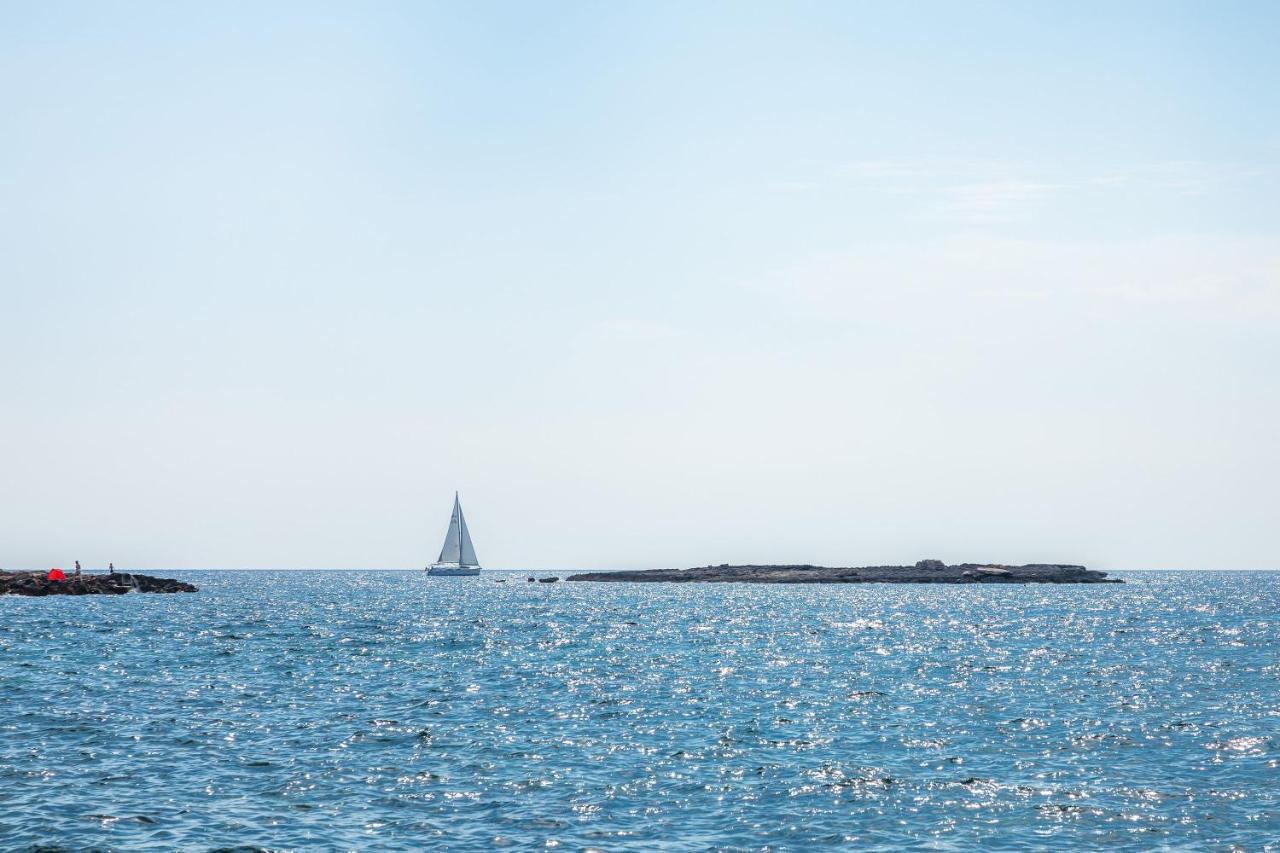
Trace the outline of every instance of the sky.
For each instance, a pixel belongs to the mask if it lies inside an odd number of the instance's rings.
[[[1068,562],[1099,568],[1280,568],[1280,51],[1280,4],[1240,2],[86,3],[5,2],[0,15],[0,566],[249,567],[423,567],[437,556],[457,489],[485,566],[569,569],[755,563]]]

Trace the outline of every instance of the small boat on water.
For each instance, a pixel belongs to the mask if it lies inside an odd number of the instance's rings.
[[[458,495],[455,491],[455,501],[445,541],[437,561],[426,569],[428,576],[472,576],[479,575],[481,570],[460,504]]]

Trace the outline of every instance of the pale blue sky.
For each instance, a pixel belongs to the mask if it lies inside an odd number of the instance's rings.
[[[454,489],[460,489],[481,560],[495,567],[657,566],[740,560],[864,564],[921,559],[1084,562],[1097,567],[1275,567],[1280,448],[1280,6],[1272,3],[821,3],[189,4],[0,2],[0,447],[0,566],[93,565],[170,566],[423,566],[439,550]]]

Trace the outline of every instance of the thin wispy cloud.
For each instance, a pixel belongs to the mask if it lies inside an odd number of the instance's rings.
[[[1010,161],[921,159],[873,159],[849,161],[830,167],[822,179],[797,180],[792,183],[810,190],[856,188],[858,192],[917,197],[916,215],[924,218],[970,226],[1015,222],[1042,209],[1053,200],[1074,193],[1096,194],[1109,192],[1142,193],[1179,197],[1200,196],[1239,188],[1247,182],[1270,178],[1277,173],[1276,167],[1266,164],[1217,163],[1208,161],[1176,160],[1114,165],[1103,169],[1077,170]]]
[[[1014,217],[1031,205],[1044,201],[1056,193],[1069,189],[1066,185],[1032,181],[1011,179],[969,184],[951,187],[942,190],[944,199],[937,209],[942,217],[976,223],[982,223],[1006,221]]]
[[[838,165],[833,171],[837,177],[859,180],[911,180],[936,178],[961,173],[964,169],[928,161],[880,160],[851,161]]]
[[[830,170],[834,180],[845,185],[853,184],[861,189],[902,196],[919,197],[919,216],[971,224],[997,223],[1012,220],[1034,204],[1045,200],[1055,193],[1071,189],[1067,182],[1027,176],[1034,171],[1018,165],[993,161],[891,160],[866,160],[843,163]]]
[[[815,190],[821,188],[821,184],[814,181],[777,181],[768,185],[768,189],[773,192],[782,193],[799,193],[810,192]]]
[[[869,322],[881,327],[951,327],[955,317],[969,317],[968,325],[998,326],[1017,316],[1019,326],[1052,326],[1068,315],[1108,318],[1132,316],[1136,319],[1255,326],[1280,319],[1280,245],[1268,239],[1186,234],[1118,241],[1008,238],[976,231],[927,242],[890,245],[813,257],[752,284],[753,288],[806,315],[808,321]]]

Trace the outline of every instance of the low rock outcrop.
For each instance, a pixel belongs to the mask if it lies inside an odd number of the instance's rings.
[[[64,580],[56,581],[48,580],[46,572],[14,572],[0,571],[0,595],[10,594],[33,596],[64,595],[99,595],[122,594],[133,592],[160,593],[197,592],[197,588],[192,584],[172,579],[129,573],[83,575],[79,577],[69,576]]]
[[[1011,584],[1040,583],[1123,583],[1118,579],[1108,578],[1106,573],[1076,565],[1054,564],[1032,564],[1017,566],[967,563],[949,566],[938,560],[922,560],[913,566],[887,566],[842,568],[807,565],[723,565],[681,569],[635,570],[585,573],[569,576],[567,581],[632,582],[730,582],[753,583],[884,583]]]

